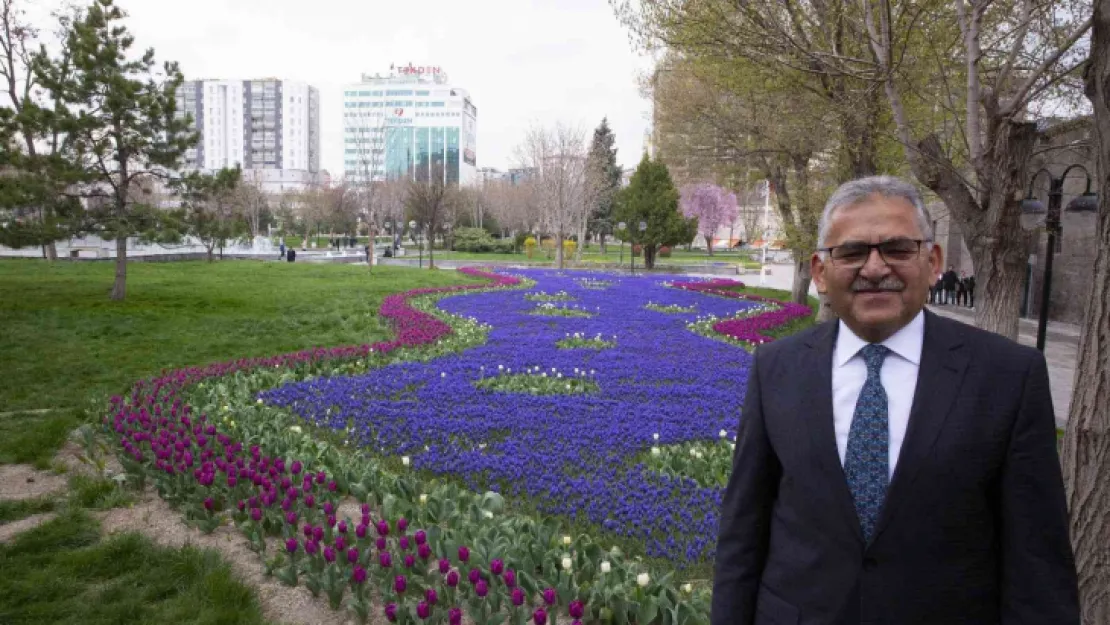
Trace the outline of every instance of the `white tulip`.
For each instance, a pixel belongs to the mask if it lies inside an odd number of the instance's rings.
[[[637,578],[637,583],[640,587],[644,587],[648,586],[651,580],[649,574],[645,572],[638,575]]]
[[[572,537],[568,535],[564,535],[562,539],[563,544],[568,546],[572,544]]]
[[[263,400],[260,398],[258,399],[257,399],[256,403],[259,405],[263,404]]]
[[[617,557],[621,555],[621,551],[619,547],[615,545],[610,549],[610,553],[613,557]]]
[[[661,436],[657,433],[654,433],[653,435],[653,439],[656,441],[658,441],[660,437]]]
[[[289,428],[289,430],[294,433],[298,434],[302,433],[302,429],[299,425],[294,425]]]
[[[688,594],[692,593],[692,584],[688,583],[682,585],[682,591]]]
[[[491,519],[494,517],[493,512],[486,510],[483,513],[484,518]]]
[[[427,494],[426,494],[421,493],[419,497],[419,502],[422,504],[426,504],[428,498]]]
[[[651,455],[654,456],[658,456],[662,453],[661,452],[660,448],[656,447],[652,447],[651,450]]]
[[[446,373],[445,372],[441,372],[441,378],[445,378],[446,377]]]
[[[719,431],[719,437],[723,439],[727,437],[727,431],[723,429]]]
[[[700,451],[696,453],[695,456],[698,459],[703,459],[704,456],[702,452],[701,453]]]
[[[408,456],[402,456],[401,460],[404,467],[405,466],[410,466],[410,457]]]
[[[609,561],[602,561],[600,565],[600,569],[601,573],[609,573],[611,570],[611,565]]]
[[[691,456],[696,458],[698,454],[697,450],[695,448],[691,448],[690,450],[690,454]]]
[[[564,557],[562,560],[562,568],[567,571],[571,570],[572,564],[572,559],[568,557]]]

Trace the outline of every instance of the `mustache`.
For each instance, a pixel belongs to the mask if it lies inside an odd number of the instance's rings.
[[[858,276],[851,286],[852,292],[869,291],[899,291],[904,290],[905,286],[904,282],[897,278],[892,276],[888,276],[878,282],[874,282]]]

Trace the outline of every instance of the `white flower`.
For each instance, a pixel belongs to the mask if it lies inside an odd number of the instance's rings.
[[[617,557],[621,555],[621,551],[619,547],[615,545],[610,549],[610,553],[613,557]]]
[[[649,574],[645,572],[638,575],[636,579],[637,583],[640,587],[647,587],[651,580]]]
[[[562,539],[563,544],[568,546],[572,544],[572,537],[568,535],[564,535]]]
[[[419,497],[419,502],[422,504],[426,504],[428,498],[427,494],[422,493]]]
[[[228,411],[229,407],[228,405],[224,405],[222,408],[223,411]]]
[[[661,436],[657,433],[654,433],[653,435],[653,439],[656,441],[658,441],[660,437]]]
[[[408,456],[402,456],[401,460],[404,467],[405,466],[410,466],[410,457]]]
[[[719,437],[723,439],[727,437],[727,431],[723,429],[719,431]]]
[[[302,433],[302,429],[299,425],[294,425],[289,428],[289,430],[294,433],[298,434]]]
[[[502,365],[498,365],[498,369],[501,370],[505,369],[504,368],[504,366]]]
[[[734,443],[729,443],[730,450],[734,451],[736,446],[735,445]]]
[[[697,457],[698,451],[694,448],[690,448],[690,455],[693,457]]]
[[[571,386],[569,383],[565,385],[567,390],[571,390]]]
[[[234,420],[231,420],[229,423],[230,427],[234,428],[235,426],[236,428],[236,424]]]
[[[441,372],[441,378],[445,378],[446,377],[446,373],[445,372]]]
[[[692,584],[688,583],[686,583],[682,585],[682,591],[688,594],[692,593]]]
[[[561,379],[563,377],[561,373],[558,373],[556,377],[559,379]]]
[[[698,459],[703,459],[704,456],[702,452],[698,451],[697,453],[696,451],[695,457]]]
[[[651,451],[651,455],[654,456],[658,456],[662,453],[659,447],[652,446]]]
[[[611,565],[609,561],[602,561],[600,565],[600,569],[601,573],[609,573],[611,570]]]
[[[257,404],[259,405],[263,404],[263,400],[260,398],[259,397],[256,401]]]
[[[486,510],[483,511],[483,516],[488,519],[492,519],[494,515],[493,516],[493,512]]]
[[[571,570],[572,564],[572,559],[569,557],[564,557],[562,560],[562,568],[567,571]]]

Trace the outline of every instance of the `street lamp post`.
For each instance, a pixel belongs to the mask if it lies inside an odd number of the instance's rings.
[[[1098,205],[1097,196],[1091,190],[1091,175],[1082,165],[1074,164],[1064,170],[1061,176],[1055,177],[1046,169],[1039,169],[1030,180],[1027,196],[1022,203],[1022,225],[1029,229],[1037,227],[1043,222],[1047,235],[1044,269],[1036,343],[1037,349],[1043,352],[1045,348],[1048,315],[1056,241],[1061,229],[1061,207],[1064,182],[1072,169],[1081,169],[1086,177],[1086,189],[1083,195],[1074,198],[1065,209],[1071,212],[1082,212],[1097,211]],[[1033,185],[1036,179],[1041,173],[1048,174],[1050,181],[1048,196],[1049,200],[1047,211],[1041,202],[1033,197]]]
[[[620,250],[620,257],[618,265],[619,266],[623,265],[623,254],[624,232],[626,228],[626,223],[622,221],[617,224],[618,230],[622,233],[621,237]]]
[[[419,238],[419,230],[417,230],[417,222],[414,220],[410,220],[409,225],[410,229],[414,231],[417,236],[415,237],[418,248],[418,267],[422,269],[422,246],[421,242]]]

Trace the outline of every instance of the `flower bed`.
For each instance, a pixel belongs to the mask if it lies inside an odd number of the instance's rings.
[[[729,298],[753,300],[769,304],[769,310],[760,314],[715,321],[712,326],[714,331],[733,339],[757,345],[773,340],[761,332],[781,327],[795,320],[812,315],[812,310],[807,306],[789,302],[782,302],[761,296],[741,293],[730,289],[745,286],[741,282],[724,279],[715,279],[702,282],[675,282],[670,285],[675,288]]]

